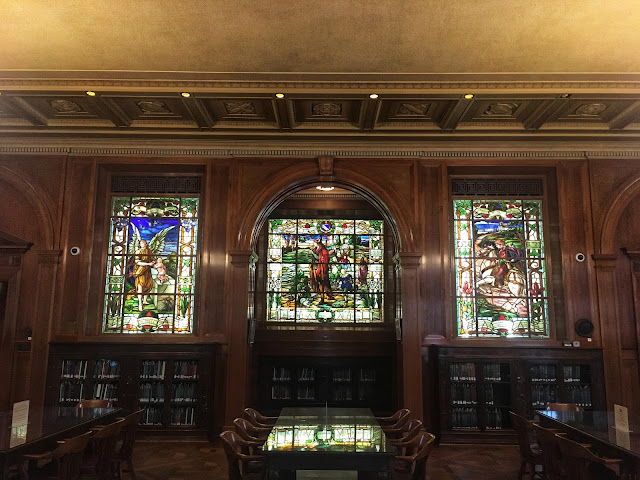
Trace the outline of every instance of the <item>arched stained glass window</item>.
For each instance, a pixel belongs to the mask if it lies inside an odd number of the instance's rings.
[[[191,333],[193,329],[194,298],[196,283],[196,271],[199,198],[173,196],[169,197],[149,196],[119,196],[112,197],[107,259],[107,274],[105,289],[103,333]]]
[[[384,265],[383,220],[329,219],[270,219],[268,229],[267,264],[267,322],[306,323],[378,323],[383,321]]]
[[[546,261],[544,237],[542,199],[494,198],[490,199],[474,198],[453,200],[454,223],[456,294],[456,305],[458,337],[549,337]]]

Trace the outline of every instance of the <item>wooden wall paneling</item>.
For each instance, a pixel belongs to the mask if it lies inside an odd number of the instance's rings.
[[[249,263],[252,251],[237,251],[229,253],[230,285],[227,298],[227,337],[228,351],[225,393],[226,397],[224,426],[230,426],[234,418],[242,416],[242,412],[246,405],[247,395],[248,349],[247,335],[248,331],[247,312],[248,299]]]
[[[615,293],[618,287],[615,272],[617,260],[617,254],[594,254],[593,259],[595,263],[599,312],[600,337],[602,342],[606,391],[607,389],[607,408],[613,410],[613,404],[623,404],[623,385],[620,335],[617,322],[619,307]]]
[[[225,163],[219,163],[213,159],[208,166],[202,200],[200,221],[201,235],[200,255],[201,253],[200,298],[198,337],[216,339],[225,334],[225,320],[221,307],[225,302],[225,263],[228,233],[227,226],[229,195],[230,167]]]
[[[96,196],[96,180],[95,161],[89,158],[71,157],[67,163],[66,174],[64,185],[64,200],[61,227],[61,247],[62,251],[60,279],[60,294],[56,296],[56,319],[54,333],[76,336],[94,328],[93,322],[97,310],[101,310],[102,303],[88,305],[87,298],[90,281],[90,273],[95,270],[102,270],[91,264],[94,231]],[[79,255],[70,255],[71,247],[78,247],[80,251]],[[86,325],[89,318],[92,325]]]
[[[632,283],[631,283],[633,295],[633,308],[637,357],[640,362],[640,252],[634,252],[624,251],[631,259],[632,263],[631,267],[632,271]],[[640,397],[638,397],[639,401]]]
[[[591,272],[591,259],[589,253],[593,251],[593,235],[589,208],[588,171],[586,162],[566,162],[559,162],[557,169],[559,230],[562,249],[562,258],[556,261],[562,264],[562,285],[564,293],[564,316],[567,327],[557,333],[559,340],[567,339],[571,341],[578,340],[590,346],[601,346],[597,328],[594,334],[594,343],[590,342],[577,336],[573,325],[580,319],[587,319],[593,322],[595,317],[595,288],[593,276]],[[584,254],[584,261],[580,262],[575,259],[578,253]]]
[[[33,297],[36,307],[35,312],[31,352],[31,367],[32,375],[39,380],[30,382],[29,397],[32,407],[38,408],[44,404],[46,386],[42,380],[46,375],[48,360],[49,343],[51,334],[54,295],[56,294],[56,277],[61,250],[40,250],[35,252],[38,260],[37,285]],[[45,372],[45,376],[35,375],[35,372]]]
[[[410,409],[415,419],[423,419],[422,388],[422,364],[421,347],[422,343],[421,330],[421,318],[417,308],[420,291],[419,286],[420,280],[418,275],[422,254],[413,252],[399,252],[400,257],[402,290],[402,348],[403,400],[402,407]]]

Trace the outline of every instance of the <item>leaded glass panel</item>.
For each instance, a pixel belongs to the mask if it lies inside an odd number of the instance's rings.
[[[548,304],[546,274],[546,263],[543,233],[542,201],[537,199],[457,199],[453,201],[454,213],[454,250],[457,323],[459,336],[496,337],[549,337]]]
[[[270,219],[269,224],[267,246],[267,321],[310,323],[378,323],[383,321],[382,315],[384,291],[383,265],[384,261],[383,222],[379,220],[328,219]]]
[[[107,274],[105,296],[103,333],[191,333],[193,329],[193,315],[196,280],[197,256],[198,216],[199,198],[171,197],[126,196],[112,198],[110,235],[107,259]]]

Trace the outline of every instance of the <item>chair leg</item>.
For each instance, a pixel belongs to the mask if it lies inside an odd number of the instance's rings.
[[[526,469],[527,462],[523,459],[521,462],[520,468],[518,476],[518,480],[522,480]]]

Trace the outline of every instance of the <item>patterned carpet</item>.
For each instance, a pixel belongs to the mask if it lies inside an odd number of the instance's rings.
[[[226,458],[221,447],[207,442],[185,442],[137,441],[134,458],[137,480],[227,480]],[[519,466],[519,455],[517,446],[471,445],[448,445],[435,447],[428,461],[428,480],[516,480]],[[345,479],[353,477],[345,474]],[[126,475],[123,480],[129,480]]]

